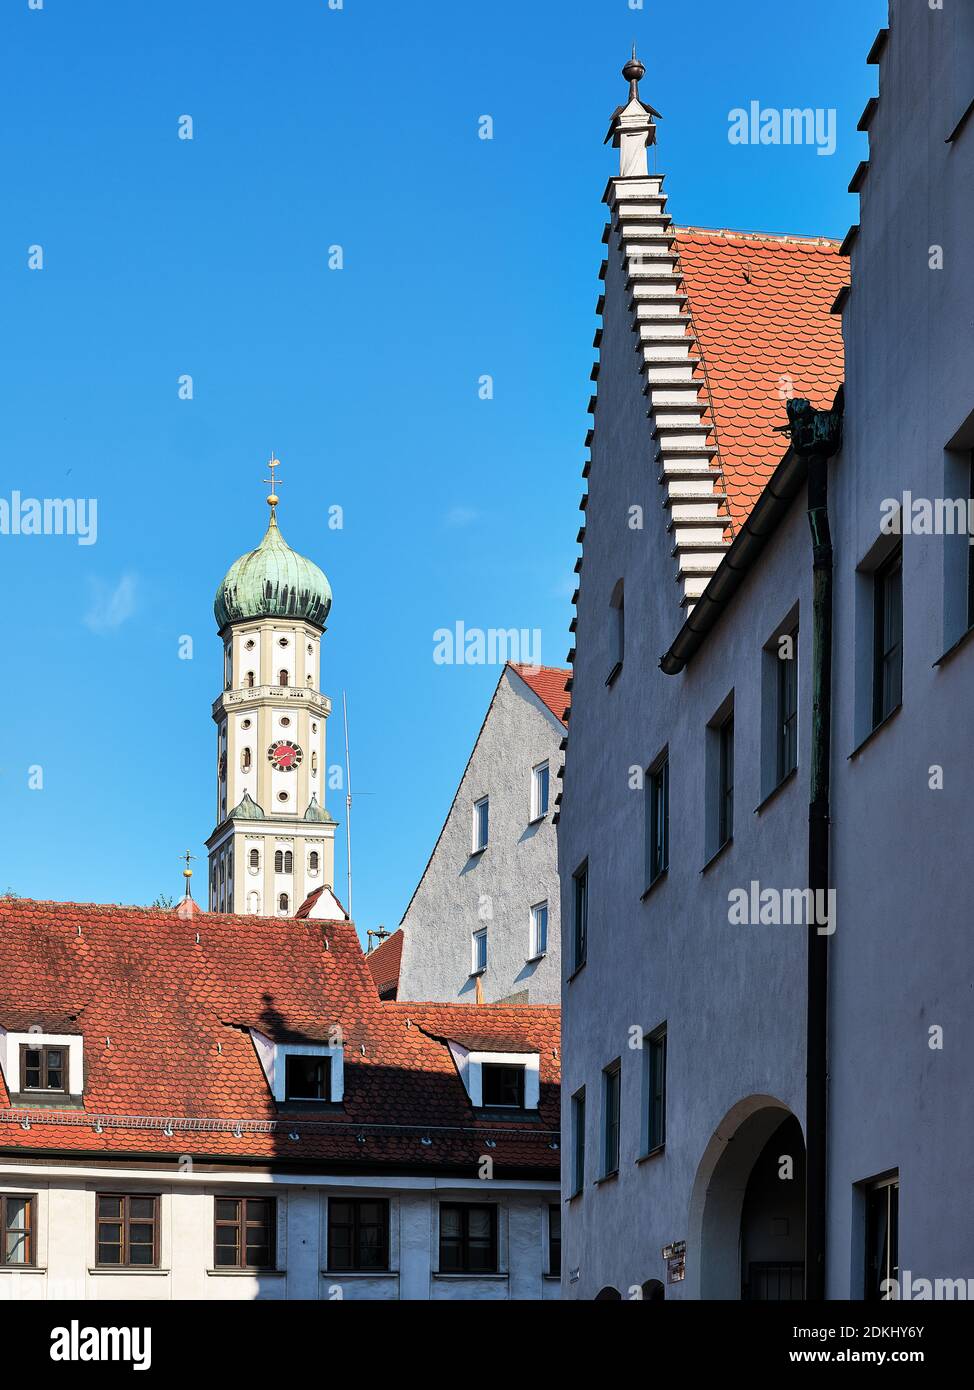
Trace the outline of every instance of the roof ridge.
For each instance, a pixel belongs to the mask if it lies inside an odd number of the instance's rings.
[[[702,236],[735,238],[779,244],[791,244],[833,247],[837,249],[841,244],[841,239],[828,237],[819,234],[777,233],[758,230],[721,227],[710,228],[693,225],[682,225],[674,223],[673,230],[678,235],[698,235]]]

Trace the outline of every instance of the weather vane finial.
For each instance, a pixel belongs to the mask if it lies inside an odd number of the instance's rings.
[[[270,493],[266,499],[271,508],[275,508],[279,500],[277,493],[275,470],[280,467],[280,463],[273,452],[268,465],[271,476],[263,481],[270,485]]]
[[[190,881],[193,875],[193,871],[190,867],[190,861],[196,858],[187,850],[180,858],[184,861],[185,865],[183,872],[183,876],[185,881],[186,897],[192,897]]]

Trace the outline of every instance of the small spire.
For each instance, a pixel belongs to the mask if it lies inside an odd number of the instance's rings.
[[[271,520],[275,522],[275,508],[279,501],[277,490],[277,482],[275,474],[275,470],[280,467],[280,463],[273,452],[268,465],[271,476],[263,481],[269,484],[270,488],[270,492],[266,499],[267,503],[271,508]]]
[[[636,45],[634,40],[632,47],[631,58],[627,61],[622,70],[622,75],[630,84],[630,90],[629,97],[630,101],[639,100],[638,82],[645,76],[646,68],[636,56]]]
[[[647,147],[655,143],[657,131],[653,120],[661,114],[639,96],[639,82],[645,76],[646,68],[636,55],[636,46],[633,42],[632,54],[622,69],[622,74],[629,84],[629,95],[626,105],[617,107],[612,116],[605,142],[620,150],[620,177],[644,177],[648,174]]]
[[[182,872],[185,882],[185,895],[188,899],[192,897],[191,886],[191,879],[193,875],[193,871],[190,867],[190,861],[196,858],[187,850],[180,858],[185,862],[185,866]]]

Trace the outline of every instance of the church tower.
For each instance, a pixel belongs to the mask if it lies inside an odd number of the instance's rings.
[[[325,729],[332,702],[320,692],[320,643],[332,601],[328,580],[320,568],[288,547],[278,527],[275,471],[280,463],[270,459],[269,525],[258,547],[234,562],[217,589],[213,612],[224,647],[223,691],[212,707],[217,731],[217,827],[206,843],[209,853],[209,910],[290,917],[314,889],[334,884],[334,822],[325,807]]]

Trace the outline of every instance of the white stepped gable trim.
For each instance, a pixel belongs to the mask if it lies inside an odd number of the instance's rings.
[[[694,330],[672,223],[666,211],[661,177],[620,178],[610,180],[605,196],[617,242],[629,304],[637,368],[644,381],[657,478],[663,490],[662,499],[683,609],[691,610],[728,547],[723,535],[732,523],[724,508],[726,494],[712,412],[705,385],[693,374],[704,358]]]

